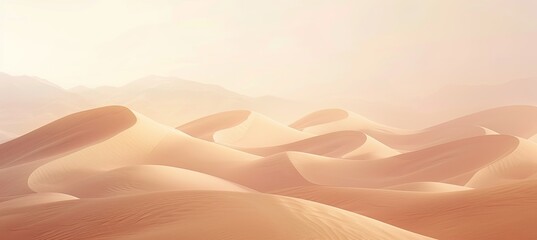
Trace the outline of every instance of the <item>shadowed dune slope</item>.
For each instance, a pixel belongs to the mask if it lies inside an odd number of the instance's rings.
[[[315,112],[308,115],[292,124],[291,127],[314,134],[323,134],[340,131],[360,131],[385,144],[392,148],[409,151],[417,150],[441,144],[460,139],[494,133],[479,126],[471,125],[454,125],[438,127],[434,127],[422,130],[407,130],[394,128],[374,122],[357,114],[340,109],[328,109]]]
[[[477,172],[484,167],[495,161],[517,157],[518,152],[528,152],[525,148],[518,148],[519,142],[517,138],[503,135],[490,135],[460,140],[426,149],[382,159],[359,161],[325,157],[297,152],[290,152],[270,157],[271,166],[280,165],[293,167],[286,167],[287,171],[280,169],[270,173],[276,176],[280,171],[289,173],[298,174],[310,184],[319,185],[347,187],[366,187],[370,188],[385,187],[416,182],[441,182],[459,185],[464,185]],[[259,164],[265,160],[259,160],[252,164]],[[269,169],[266,167],[256,167],[256,169]]]
[[[526,181],[517,183],[490,188],[440,193],[422,193],[418,192],[324,187],[317,186],[296,188],[275,192],[279,194],[315,201],[365,215],[402,228],[439,239],[474,239],[478,240],[499,239],[522,239],[527,240],[534,239],[537,234],[537,230],[534,226],[537,216],[535,212],[537,205],[537,181]]]
[[[335,132],[312,137],[292,143],[270,147],[256,148],[236,148],[236,149],[261,156],[268,156],[283,152],[290,151],[302,152],[330,157],[334,157],[358,159],[362,160],[379,158],[397,155],[398,152],[386,146],[372,138],[360,132],[352,131],[343,131],[339,132]]]
[[[29,194],[33,192],[28,186],[28,179],[34,170],[54,159],[106,140],[135,124],[137,120],[134,114],[127,108],[116,106],[111,106],[85,111],[67,116],[44,126],[25,135],[6,143],[0,145],[0,196],[11,195]]]
[[[110,106],[81,112],[67,116],[35,130],[25,135],[0,145],[0,167],[10,166],[23,163],[37,159],[53,156],[78,149],[95,143],[111,137],[128,128],[136,123],[136,118],[132,112],[127,108],[118,106]]]
[[[184,191],[157,193],[115,198],[79,200],[49,204],[20,209],[0,211],[0,229],[11,229],[11,231],[0,230],[4,239],[126,239],[130,240],[139,239],[280,239],[349,239],[357,240],[430,239],[341,209],[303,200],[262,194],[238,193],[228,192]]]
[[[35,170],[28,179],[28,184],[33,191],[40,192],[60,191],[63,189],[70,188],[85,179],[112,170],[134,165],[164,165],[198,171],[219,177],[224,176],[231,169],[258,158],[257,156],[245,153],[210,142],[191,137],[175,129],[157,123],[141,115],[136,113],[136,124],[109,139],[81,150],[46,163]]]
[[[498,160],[484,167],[478,171],[466,185],[470,187],[479,188],[504,184],[509,183],[522,181],[530,179],[537,179],[537,143],[523,139],[519,139],[519,145],[516,150],[507,157]]]

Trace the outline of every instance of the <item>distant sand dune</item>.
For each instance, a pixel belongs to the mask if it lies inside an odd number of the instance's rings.
[[[263,156],[267,156],[288,151],[295,151],[331,157],[338,157],[364,160],[373,159],[397,155],[398,152],[386,146],[372,138],[360,132],[352,131],[343,131],[339,132],[335,132],[312,137],[288,144],[259,148],[236,148],[236,149],[258,155]]]
[[[260,114],[254,112],[243,110],[239,110],[215,114],[199,119],[193,121],[176,128],[192,136],[202,139],[219,143],[225,145],[241,148],[246,148],[267,147],[277,145],[285,144],[305,139],[313,135],[306,133],[288,127]]]
[[[315,112],[295,122],[291,126],[297,129],[316,134],[324,134],[332,132],[349,130],[354,131],[361,131],[369,135],[383,143],[393,148],[408,151],[412,151],[453,141],[460,139],[484,135],[498,134],[503,134],[517,136],[524,138],[529,138],[533,136],[537,133],[537,107],[525,106],[511,106],[487,110],[459,118],[422,130],[407,130],[399,129],[376,123],[356,114],[340,109],[331,109]]]

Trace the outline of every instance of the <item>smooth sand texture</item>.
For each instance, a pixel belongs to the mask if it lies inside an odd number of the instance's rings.
[[[225,192],[185,191],[181,192],[166,192],[125,197],[89,200],[80,200],[61,203],[43,205],[21,209],[0,211],[0,226],[8,227],[13,231],[2,232],[2,236],[7,239],[130,239],[283,239],[361,239],[365,240],[418,239],[431,239],[356,214],[322,204],[296,199],[268,195]],[[32,224],[31,228],[23,227]]]
[[[412,182],[414,183],[409,183],[393,186],[387,187],[386,189],[405,191],[424,192],[445,192],[460,191],[469,190],[473,188],[458,185],[436,182]]]
[[[308,153],[330,157],[336,157],[362,160],[382,158],[399,154],[397,151],[388,147],[369,136],[357,131],[342,131],[340,132],[335,132],[312,137],[292,143],[269,147],[257,148],[234,148],[242,151],[247,152],[261,156],[267,156],[288,151],[292,151]]]
[[[393,225],[439,239],[534,239],[537,234],[534,224],[537,219],[535,212],[537,205],[537,181],[527,181],[490,188],[462,191],[434,193],[425,193],[405,191],[396,191],[369,189],[336,188],[326,187],[304,187],[275,192],[279,194],[311,200],[334,206],[368,216]]]
[[[250,112],[248,118],[239,124],[235,126],[218,131],[213,134],[214,141],[218,143],[230,146],[248,148],[271,146],[289,143],[305,139],[312,136],[311,134],[299,131],[274,121],[258,113]]]
[[[173,167],[154,165],[137,165],[112,170],[85,179],[81,182],[58,191],[81,197],[104,197],[165,191],[188,190],[204,190],[245,192],[251,191],[246,188],[230,182],[205,174],[197,172]]]
[[[0,235],[2,239],[185,239],[477,239],[534,239],[537,234],[533,226],[537,218],[533,211],[537,206],[537,143],[526,139],[535,136],[533,129],[537,123],[522,119],[532,119],[535,108],[518,106],[494,109],[447,122],[422,130],[403,130],[376,123],[358,115],[341,109],[332,109],[315,112],[287,126],[254,112],[242,110],[217,113],[174,128],[157,122],[125,107],[109,106],[90,110],[67,116],[13,140],[0,145]]]
[[[392,148],[408,151],[412,151],[421,149],[460,139],[484,135],[499,134],[511,135],[525,138],[529,138],[537,133],[537,128],[534,123],[537,121],[537,108],[529,106],[511,106],[492,109],[459,118],[428,128],[422,130],[414,131],[398,129],[376,123],[354,113],[338,109],[332,109],[315,112],[295,122],[291,126],[298,129],[315,134],[324,134],[332,132],[347,130],[360,131],[369,135]]]

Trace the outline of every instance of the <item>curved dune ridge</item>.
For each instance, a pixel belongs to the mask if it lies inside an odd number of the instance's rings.
[[[90,145],[94,143],[113,136],[135,124],[136,118],[128,108],[117,106],[113,106],[89,110],[70,115],[49,124],[16,139],[0,145],[0,167],[10,166],[67,152],[79,148]]]
[[[537,143],[523,139],[519,139],[519,144],[517,148],[513,153],[486,166],[479,170],[469,181],[466,186],[477,188],[486,187],[527,180],[537,178]]]
[[[234,127],[238,125],[247,120],[251,113],[250,111],[244,110],[237,110],[235,111],[231,111],[219,113],[198,119],[185,124],[181,126],[177,127],[177,129],[194,137],[210,141],[214,141],[214,134],[218,131]]]
[[[33,194],[29,194],[22,196],[17,196],[4,201],[0,200],[0,211],[3,210],[20,208],[48,203],[66,201],[78,199],[78,198],[67,194],[59,193],[35,193]]]
[[[369,218],[329,206],[303,200],[260,194],[224,192],[185,191],[181,192],[165,192],[116,198],[80,200],[43,205],[8,211],[0,211],[0,225],[6,225],[14,231],[2,232],[2,236],[8,239],[126,239],[132,240],[139,239],[348,239],[377,239],[381,240],[398,239],[431,239]]]
[[[135,165],[112,170],[85,179],[81,182],[66,189],[61,189],[61,192],[67,193],[79,197],[104,197],[164,191],[191,190],[235,191],[238,192],[246,192],[251,191],[234,183],[205,174],[197,172],[173,167],[154,165]]]
[[[76,152],[49,162],[39,167],[29,176],[28,183],[30,188],[37,192],[44,192],[57,191],[76,184],[85,179],[104,172],[133,165],[164,165],[192,170],[210,174],[218,177],[223,176],[231,169],[250,161],[254,160],[258,157],[209,142],[191,137],[177,130],[157,123],[136,113],[137,121],[132,127],[109,139]]]
[[[335,132],[312,137],[292,143],[269,147],[255,148],[234,148],[242,151],[247,152],[261,156],[267,156],[288,151],[294,151],[308,153],[330,157],[336,157],[356,159],[366,160],[391,156],[399,154],[396,150],[390,148],[363,133],[354,131],[343,131],[339,132]]]
[[[255,161],[248,165],[243,174],[250,176],[249,180],[240,179],[236,180],[254,189],[264,191],[287,187],[303,185],[317,185],[347,187],[381,188],[408,183],[419,182],[440,182],[460,185],[464,185],[471,179],[473,175],[484,167],[496,161],[509,161],[520,153],[526,152],[524,148],[519,148],[519,142],[517,138],[503,135],[492,135],[461,140],[418,151],[381,159],[359,161],[326,157],[299,152],[287,152]],[[272,175],[275,179],[269,182],[264,180]],[[262,184],[256,186],[254,182]]]
[[[537,107],[525,106],[507,106],[483,111],[456,119],[422,130],[404,130],[391,127],[376,123],[354,113],[339,109],[331,109],[315,112],[295,122],[291,126],[309,133],[322,134],[333,132],[349,130],[354,131],[361,131],[369,135],[392,148],[403,150],[416,150],[460,139],[484,135],[499,134],[511,135],[525,138],[529,138],[537,134]]]
[[[537,206],[537,181],[526,181],[496,187],[463,191],[441,192],[420,192],[349,188],[340,188],[316,186],[294,188],[275,192],[273,193],[315,201],[347,210],[373,218],[424,235],[439,239],[533,239],[537,234],[534,224],[537,218],[534,210]]]
[[[269,118],[254,112],[250,112],[247,119],[235,126],[217,131],[213,135],[214,141],[221,144],[235,147],[250,148],[270,146],[285,144],[305,139],[314,135],[299,131],[274,121]]]
[[[0,145],[0,235],[3,239],[249,239],[533,239],[537,234],[532,225],[537,219],[533,211],[537,206],[537,133],[536,108],[525,106],[501,107],[455,119],[423,130],[403,130],[383,125],[342,109],[328,109],[312,113],[287,126],[255,112],[242,110],[219,113],[195,120],[176,128],[161,124],[125,107],[111,106],[85,111],[67,116],[20,137]]]
[[[414,182],[410,183],[407,183],[394,186],[391,186],[385,189],[396,190],[404,191],[427,192],[444,192],[461,191],[473,189],[469,187],[451,184],[436,182]]]

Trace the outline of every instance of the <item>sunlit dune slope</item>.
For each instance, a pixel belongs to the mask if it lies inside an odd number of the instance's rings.
[[[275,155],[249,163],[241,172],[246,172],[250,180],[236,180],[244,184],[257,182],[263,185],[260,189],[270,190],[292,185],[317,185],[351,187],[365,187],[369,188],[388,187],[407,183],[420,182],[441,182],[459,185],[464,185],[471,179],[474,174],[495,161],[511,161],[508,159],[516,159],[519,153],[531,153],[528,149],[519,146],[519,140],[514,137],[502,135],[490,135],[460,140],[414,152],[407,153],[387,158],[361,161],[326,157],[298,152],[289,152]],[[263,181],[273,175],[272,181]],[[248,186],[255,189],[260,186]],[[235,176],[244,176],[239,173]]]
[[[425,192],[445,192],[460,191],[469,190],[473,188],[457,185],[438,182],[414,182],[412,183],[407,183],[388,187],[385,189],[396,190],[404,191]]]
[[[408,130],[398,129],[376,123],[358,115],[341,109],[331,109],[318,111],[310,114],[292,124],[291,127],[315,134],[324,134],[344,130],[361,131],[387,145],[393,148],[402,150],[411,151],[433,146],[449,142],[460,139],[484,135],[497,134],[503,134],[517,136],[524,138],[529,138],[533,136],[537,133],[537,108],[528,106],[509,106],[483,111],[456,119],[428,128],[421,130]]]
[[[260,194],[224,192],[185,191],[181,192],[166,192],[113,198],[78,200],[41,205],[22,209],[0,210],[0,233],[4,239],[126,239],[130,240],[139,239],[263,239],[350,239],[354,240],[431,239],[426,237],[403,230],[378,221],[336,208],[312,202],[296,199]]]
[[[137,194],[149,192],[185,190],[203,190],[226,191],[248,192],[249,190],[234,183],[205,174],[197,172],[173,167],[154,165],[135,165],[116,169],[92,176],[80,182],[65,189],[57,189],[64,193],[68,193],[74,196],[87,198],[88,197],[104,197],[133,194]]]
[[[0,211],[5,210],[20,208],[37,205],[48,203],[55,202],[65,201],[79,199],[73,196],[61,193],[34,193],[20,196],[16,196],[8,197],[4,199],[0,199]]]
[[[114,136],[106,140],[73,153],[50,161],[37,168],[29,177],[28,184],[32,190],[39,192],[61,191],[63,189],[70,188],[85,179],[108,171],[133,165],[163,165],[193,170],[217,176],[225,176],[229,171],[237,166],[259,158],[256,156],[231,149],[217,144],[194,138],[172,128],[157,123],[137,113],[132,113],[136,118],[136,124]]]
[[[370,189],[339,188],[315,186],[295,188],[277,192],[279,194],[315,201],[351,211],[415,232],[440,239],[499,239],[534,239],[537,234],[537,230],[534,226],[537,216],[535,212],[537,205],[537,181],[525,181],[496,187],[463,191],[427,193]]]
[[[537,143],[523,139],[519,139],[519,143],[516,151],[507,156],[492,163],[484,167],[475,174],[466,185],[470,187],[478,188],[492,186],[521,181],[537,178]]]
[[[277,145],[286,144],[305,139],[313,135],[296,130],[274,121],[267,117],[257,113],[249,111],[231,111],[217,114],[198,119],[177,128],[192,136],[203,139],[213,141],[225,145],[242,148],[250,148],[265,147]]]
[[[0,145],[0,196],[5,195],[31,194],[32,190],[28,188],[28,178],[36,168],[56,158],[98,143],[110,138],[133,125],[136,123],[136,117],[129,109],[117,106],[110,106],[86,111],[70,115],[46,125],[27,134],[11,141]]]

